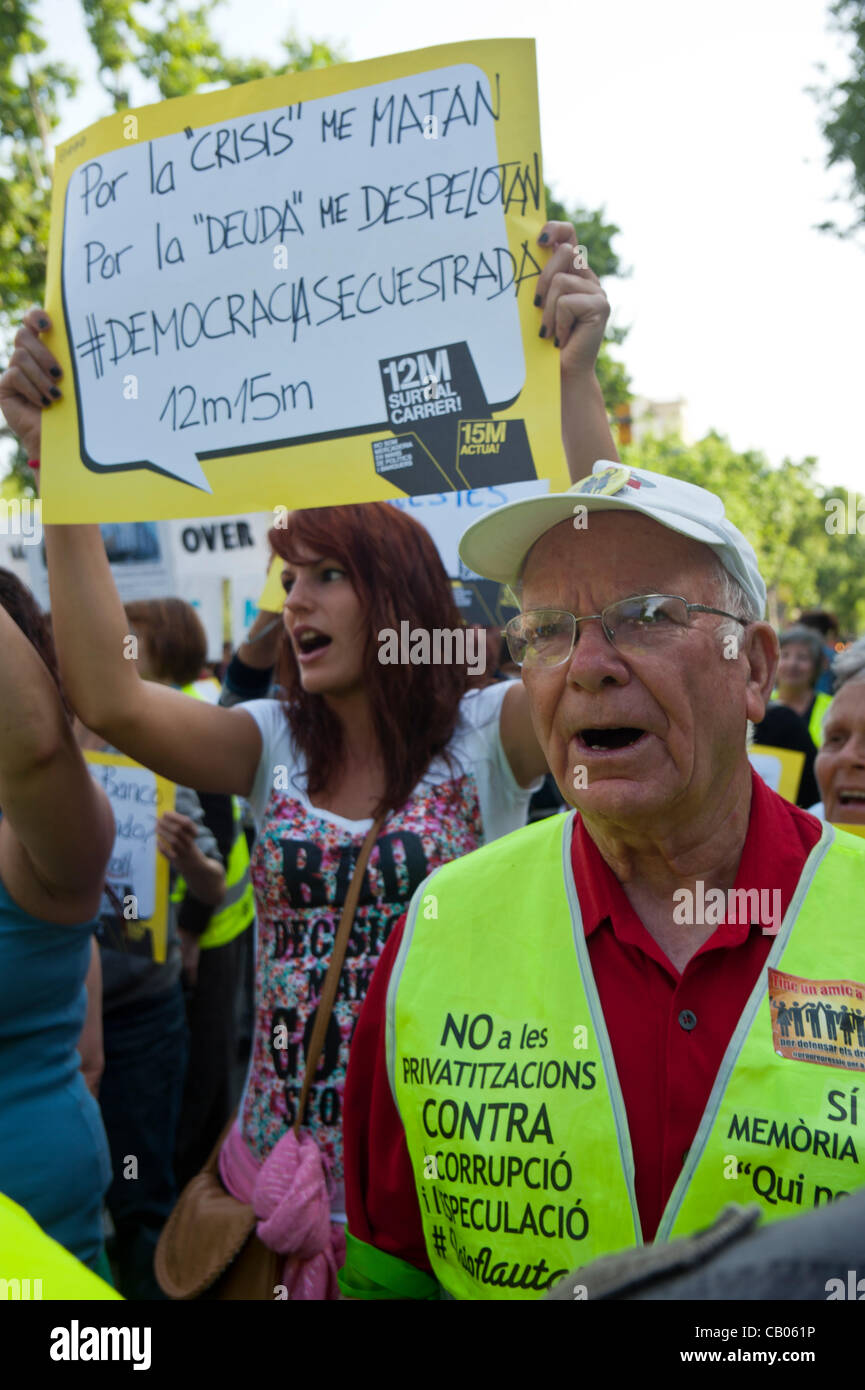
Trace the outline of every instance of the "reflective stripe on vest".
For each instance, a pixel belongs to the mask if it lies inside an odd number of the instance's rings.
[[[634,1162],[623,1098],[590,963],[571,863],[572,813],[543,820],[439,869],[418,887],[388,989],[386,1040],[390,1085],[404,1125],[431,1266],[447,1294],[468,1299],[537,1297],[556,1278],[598,1256],[643,1243],[634,1188]],[[684,1234],[710,1224],[727,1201],[758,1202],[768,1221],[804,1211],[865,1184],[865,1155],[856,1150],[856,1129],[839,1118],[851,1108],[857,1071],[776,1056],[766,981],[769,966],[814,980],[865,980],[865,843],[827,826],[809,858],[763,970],[733,1034],[685,1166],[665,1209],[656,1240]],[[865,1070],[865,1048],[857,1059],[850,1048],[852,1067]]]
[[[236,797],[232,797],[233,839],[225,867],[226,879],[225,893],[218,908],[213,914],[199,941],[200,949],[209,949],[227,944],[250,925],[254,917],[255,908],[254,891],[250,875],[250,860],[247,842],[243,829],[240,807]],[[186,881],[179,875],[170,897],[172,902],[181,902],[187,889]],[[200,699],[206,699],[192,686],[182,687],[184,693]]]

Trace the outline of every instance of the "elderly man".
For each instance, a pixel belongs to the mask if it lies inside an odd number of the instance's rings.
[[[772,689],[778,640],[762,616],[766,594],[753,551],[713,494],[676,479],[602,462],[568,493],[503,506],[465,533],[460,554],[482,576],[518,583],[522,612],[507,625],[511,655],[521,666],[535,728],[561,792],[579,813],[550,818],[444,867],[425,881],[383,955],[353,1041],[345,1109],[349,1233],[343,1292],[354,1297],[536,1298],[562,1274],[605,1253],[698,1230],[730,1200],[757,1200],[770,1220],[831,1201],[860,1182],[855,1093],[865,1054],[840,1026],[817,1042],[801,1001],[830,998],[840,1006],[846,981],[865,982],[865,842],[832,830],[777,796],[749,770],[746,721],[760,719]]]

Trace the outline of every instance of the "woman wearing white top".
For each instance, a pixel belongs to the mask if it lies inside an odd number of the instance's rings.
[[[127,625],[96,525],[45,528],[54,625],[63,678],[81,720],[127,754],[177,783],[250,798],[259,828],[252,868],[259,933],[255,1038],[239,1122],[246,1149],[260,1164],[293,1121],[317,1002],[354,860],[373,816],[388,812],[368,865],[332,1019],[305,1119],[332,1165],[334,1217],[342,1215],[340,1122],[343,1084],[351,1035],[378,957],[415,887],[434,867],[524,823],[529,795],[547,767],[533,731],[523,685],[513,681],[466,693],[466,664],[385,664],[378,659],[383,629],[446,630],[461,626],[446,575],[428,533],[408,515],[383,503],[293,513],[286,528],[271,531],[272,546],[284,557],[285,606],[278,675],[287,699],[224,708],[190,700],[174,690],[142,680],[123,654]],[[540,238],[553,252],[537,284],[543,332],[561,353],[563,441],[573,479],[589,473],[597,457],[616,458],[594,365],[610,306],[591,271],[573,269],[574,229],[551,222]],[[50,324],[42,311],[31,311],[18,335],[12,363],[0,383],[0,405],[32,457],[38,454],[40,413],[60,369],[38,337]]]

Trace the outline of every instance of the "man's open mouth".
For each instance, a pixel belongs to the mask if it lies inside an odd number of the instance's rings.
[[[865,807],[865,790],[861,791],[844,790],[838,794],[838,800],[841,806],[861,806]]]
[[[636,744],[645,736],[645,730],[634,727],[623,726],[606,728],[587,728],[578,732],[577,737],[578,742],[592,751],[603,751],[621,749]]]

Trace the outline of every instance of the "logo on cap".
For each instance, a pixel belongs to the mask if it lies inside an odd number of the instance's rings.
[[[578,481],[568,490],[572,493],[580,495],[610,495],[620,492],[630,479],[630,471],[627,467],[620,465],[605,468]]]
[[[569,493],[585,495],[612,495],[622,492],[626,486],[634,489],[653,488],[657,485],[645,479],[641,479],[632,474],[630,469],[623,465],[611,465],[578,481],[569,489]]]

